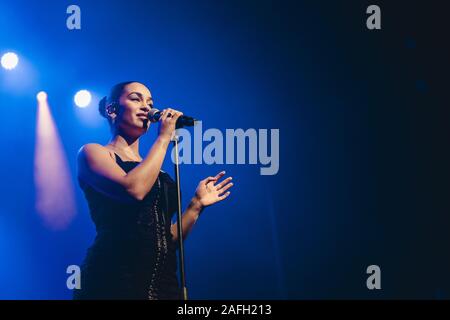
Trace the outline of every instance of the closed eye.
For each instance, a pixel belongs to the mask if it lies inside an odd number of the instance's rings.
[[[142,99],[143,101],[143,99],[139,93],[134,93],[134,92],[130,94],[129,99],[132,101],[139,101],[139,103]],[[150,108],[153,108],[153,101],[151,98],[146,100],[149,101],[147,104]],[[136,97],[136,95],[138,95],[141,97]]]

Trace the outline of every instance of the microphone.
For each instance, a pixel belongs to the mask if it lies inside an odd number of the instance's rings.
[[[196,121],[198,121],[198,120],[188,116],[182,115],[177,119],[176,126],[177,129],[180,128],[187,126],[194,126]],[[158,122],[161,116],[161,111],[155,108],[153,108],[149,111],[148,115],[148,119],[153,123]]]

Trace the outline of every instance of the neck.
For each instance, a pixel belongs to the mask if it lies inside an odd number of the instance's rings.
[[[119,134],[114,134],[110,140],[109,139],[108,145],[112,146],[115,149],[121,151],[126,155],[131,158],[140,158],[139,153],[139,138],[135,137],[129,137]]]

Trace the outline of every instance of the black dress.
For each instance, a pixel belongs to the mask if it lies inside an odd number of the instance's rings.
[[[171,219],[176,209],[176,192],[175,183],[166,172],[161,171],[153,187],[143,200],[131,204],[117,201],[101,193],[79,180],[80,186],[84,192],[90,211],[90,215],[96,226],[97,234],[94,244],[89,248],[85,259],[81,267],[81,289],[74,289],[74,299],[181,299],[181,292],[176,274],[177,270],[176,245],[172,240],[170,231]],[[126,172],[132,170],[140,162],[124,161],[116,154],[116,162]]]

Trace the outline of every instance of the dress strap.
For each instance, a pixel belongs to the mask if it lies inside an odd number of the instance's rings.
[[[116,157],[116,163],[117,161],[118,160],[123,163],[124,162],[117,153],[114,152],[114,153]]]

